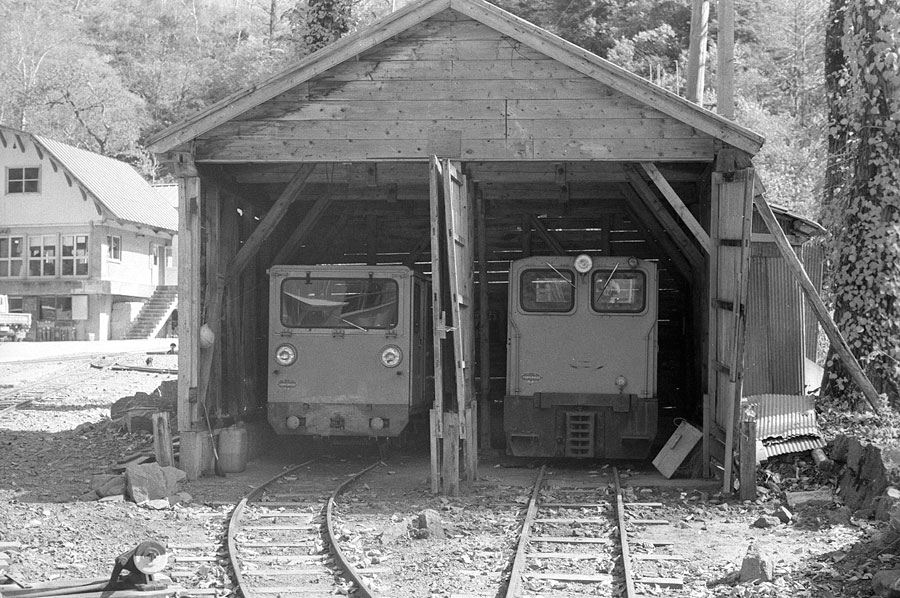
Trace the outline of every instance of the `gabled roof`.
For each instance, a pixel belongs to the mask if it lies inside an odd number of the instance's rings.
[[[29,135],[37,145],[44,148],[94,199],[107,216],[118,221],[170,232],[178,232],[178,212],[131,166],[123,162],[37,135]]]
[[[171,151],[222,124],[347,60],[397,35],[446,9],[452,9],[530,47],[586,75],[732,146],[752,154],[757,152],[764,141],[763,137],[727,119],[707,110],[543,29],[513,15],[483,0],[421,0],[408,5],[369,27],[344,38],[310,55],[293,66],[259,84],[240,91],[150,138],[150,149],[157,153]]]

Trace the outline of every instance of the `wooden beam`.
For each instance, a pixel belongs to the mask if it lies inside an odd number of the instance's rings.
[[[556,255],[562,256],[566,254],[565,250],[559,241],[546,227],[535,214],[530,214],[529,218],[531,225],[538,234]]]
[[[754,200],[757,210],[771,234],[786,264],[808,299],[823,329],[853,380],[858,385],[870,406],[876,414],[881,415],[878,407],[879,395],[852,352],[810,279],[803,265],[792,249],[786,235],[777,220],[764,196],[756,195]]]
[[[641,166],[682,220],[695,237],[707,254],[711,251],[711,245],[709,236],[668,182],[652,162],[641,162]]]
[[[648,231],[652,238],[661,248],[665,255],[671,260],[674,267],[688,283],[693,283],[695,279],[695,272],[692,267],[679,248],[666,233],[660,223],[640,210],[634,208],[629,204],[626,209],[631,218]],[[632,188],[623,184],[622,187],[626,187],[629,194],[636,195]]]
[[[479,412],[478,421],[480,436],[480,445],[482,449],[491,449],[491,408],[490,393],[491,389],[490,372],[490,334],[488,280],[489,272],[485,217],[484,198],[476,184],[472,195],[475,211],[475,223],[476,229],[478,269],[479,351],[479,367],[480,379],[478,403]]]
[[[318,199],[308,210],[301,221],[293,231],[288,239],[283,245],[273,260],[273,264],[281,264],[292,258],[312,230],[317,226],[332,200],[331,196],[326,196]]]
[[[430,199],[431,221],[430,225],[432,284],[432,326],[434,377],[434,402],[430,414],[431,478],[431,487],[433,494],[440,491],[443,468],[443,443],[439,440],[444,437],[443,389],[443,344],[446,337],[445,321],[445,313],[440,310],[443,304],[441,245],[444,241],[441,224],[442,216],[441,195],[443,188],[443,176],[450,176],[443,173],[440,163],[436,157],[432,157],[430,164]]]
[[[204,300],[204,312],[201,316],[201,326],[206,325],[213,333],[215,339],[211,346],[199,346],[199,360],[198,399],[207,411],[210,407],[209,390],[213,385],[212,378],[216,359],[221,360],[221,316],[222,296],[224,292],[224,282],[220,266],[224,266],[221,261],[222,250],[219,243],[221,236],[221,199],[218,187],[210,177],[206,177],[208,184],[204,187],[203,219],[206,232],[206,288]]]
[[[704,260],[702,252],[698,250],[691,238],[665,207],[650,187],[636,172],[631,172],[630,177],[630,186],[626,185],[621,186],[627,197],[631,200],[635,199],[647,209],[662,225],[691,264],[695,271],[700,271],[704,265]]]
[[[315,164],[305,164],[301,165],[297,172],[271,208],[241,248],[229,266],[226,276],[229,281],[234,280],[255,256],[262,245],[269,237],[294,202],[299,198],[308,178],[315,168]]]

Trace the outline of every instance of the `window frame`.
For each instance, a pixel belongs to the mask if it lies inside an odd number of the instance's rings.
[[[121,235],[115,235],[109,234],[106,236],[107,240],[107,250],[106,252],[107,260],[112,262],[121,263],[122,259],[122,239]]]
[[[400,311],[401,290],[399,281],[391,277],[383,277],[375,278],[352,276],[320,276],[300,277],[292,276],[282,280],[279,289],[279,310],[278,319],[283,326],[293,329],[320,330],[328,330],[341,329],[346,330],[375,331],[392,330],[400,326],[401,310]],[[320,324],[310,325],[312,322],[305,322],[302,315],[297,323],[287,317],[284,300],[286,296],[297,298],[287,293],[286,286],[295,281],[303,283],[344,283],[346,288],[346,283],[381,283],[385,285],[381,290],[380,294],[393,293],[393,309],[390,313],[390,319],[383,323],[368,322],[360,320],[349,319],[354,313],[346,313],[341,308],[340,313],[330,315]],[[391,305],[385,302],[374,305],[362,305],[355,313],[361,312],[368,310],[376,310]],[[322,310],[314,310],[307,310],[308,315]],[[327,290],[326,286],[321,290]],[[333,322],[337,319],[338,323]]]
[[[27,268],[27,243],[25,235],[0,235],[0,242],[5,241],[7,252],[6,256],[0,255],[0,278],[7,279],[12,279],[23,278]],[[13,243],[13,239],[19,239],[19,253],[17,257],[12,255]],[[19,269],[17,274],[12,274],[12,266],[14,262],[18,262]],[[2,268],[3,264],[7,267]]]
[[[69,278],[90,276],[90,271],[89,259],[90,251],[90,235],[77,233],[63,234],[60,237],[60,276]],[[72,256],[66,256],[66,238],[72,238]],[[83,238],[83,254],[78,255],[79,238]],[[65,272],[67,263],[72,264],[72,273],[68,274]],[[83,266],[83,272],[79,272],[79,266]]]
[[[644,313],[648,307],[648,298],[647,287],[648,277],[646,271],[639,269],[623,269],[615,270],[612,268],[599,268],[591,271],[590,288],[590,306],[592,311],[597,314],[604,315],[635,315]],[[632,275],[636,274],[640,275],[641,283],[641,303],[639,309],[603,309],[598,306],[598,298],[596,295],[596,277],[602,273],[609,274],[612,278],[624,275]],[[610,305],[615,305],[615,303],[610,303]]]
[[[519,277],[518,304],[521,311],[526,314],[567,314],[571,313],[576,309],[577,303],[577,290],[575,282],[576,278],[573,270],[563,267],[559,268],[539,267],[526,267],[520,272]],[[572,277],[567,280],[571,288],[571,294],[568,308],[562,309],[532,309],[526,306],[525,301],[524,292],[526,288],[525,276],[533,272],[547,273],[548,276],[555,276],[558,278],[562,274]],[[528,284],[533,284],[533,280]]]
[[[6,167],[6,176],[5,195],[32,194],[41,194],[41,166],[26,166],[24,167]],[[34,177],[27,177],[27,171],[32,170],[38,171]],[[14,171],[21,171],[21,177],[13,179],[12,175]],[[22,186],[20,190],[12,190],[13,183],[17,183]],[[33,183],[34,189],[27,189],[29,183]]]
[[[45,234],[29,235],[27,244],[28,250],[26,277],[31,278],[55,278],[59,276],[60,241],[59,234]],[[32,241],[37,239],[41,240],[37,246],[39,249],[39,255],[32,255],[33,246]],[[52,256],[48,256],[46,250],[51,246],[46,243],[46,239],[53,239],[52,246],[53,252]],[[35,262],[39,263],[39,268],[37,273],[32,273],[32,266]],[[52,272],[47,273],[47,264],[52,264]]]

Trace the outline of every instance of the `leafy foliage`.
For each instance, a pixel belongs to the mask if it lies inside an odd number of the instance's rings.
[[[895,3],[878,0],[847,0],[842,15],[843,30],[842,43],[843,67],[834,78],[834,101],[839,109],[832,112],[841,119],[831,123],[830,135],[843,143],[831,145],[833,149],[840,149],[833,166],[839,175],[829,178],[836,186],[829,190],[828,221],[833,231],[833,287],[835,295],[835,319],[876,388],[888,395],[895,407],[900,405],[900,301],[900,8]],[[842,364],[831,354],[827,364],[825,389],[831,396],[844,396],[851,407],[859,401]]]

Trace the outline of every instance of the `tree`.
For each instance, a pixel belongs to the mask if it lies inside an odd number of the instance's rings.
[[[845,183],[829,190],[831,204],[827,206],[833,233],[833,288],[835,299],[835,319],[876,388],[887,395],[895,407],[900,407],[900,6],[883,0],[846,0],[832,3],[829,23],[842,22],[841,49],[842,61],[830,56],[829,67],[840,69],[828,73],[833,100],[840,109],[833,110],[830,131],[833,141],[841,140],[842,146],[832,143],[833,162],[845,176]],[[828,359],[823,389],[831,396],[844,398],[849,406],[859,406],[858,394],[853,391],[844,367],[831,352]]]

